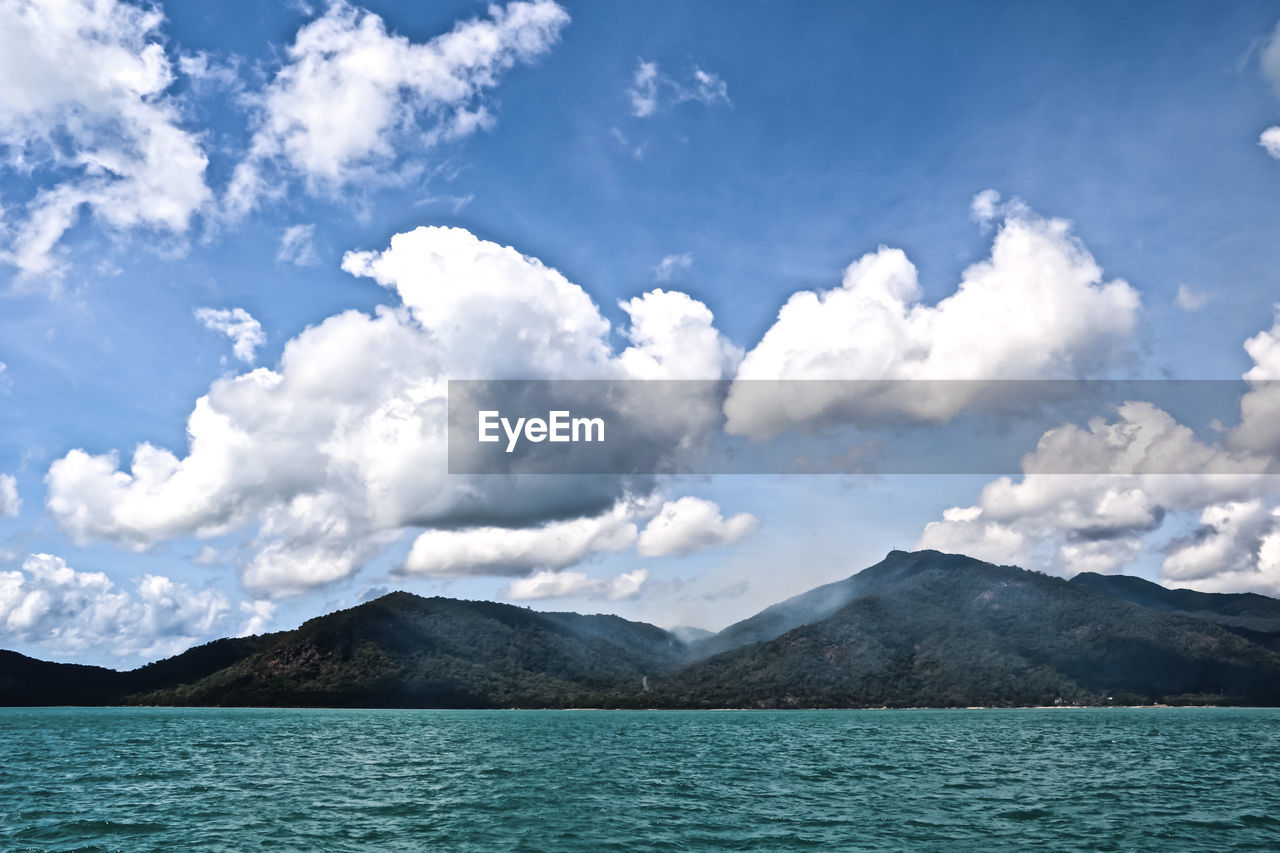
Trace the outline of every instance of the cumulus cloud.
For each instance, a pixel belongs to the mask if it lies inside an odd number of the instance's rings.
[[[649,576],[648,569],[639,569],[634,571],[620,574],[611,580],[593,578],[578,572],[541,571],[529,577],[514,580],[501,591],[501,596],[510,600],[531,600],[555,598],[583,598],[615,601],[633,597],[639,593]]]
[[[549,523],[535,528],[474,527],[456,530],[429,530],[418,536],[401,570],[406,573],[434,577],[473,575],[521,576],[535,571],[554,572],[571,567],[598,553],[615,552],[634,547],[641,557],[684,556],[701,550],[735,542],[754,530],[759,521],[745,512],[726,520],[714,502],[690,496],[660,504],[651,499],[622,501],[601,515]],[[637,521],[651,519],[641,532]]]
[[[1243,499],[1266,492],[1268,459],[1200,442],[1191,430],[1160,409],[1146,402],[1129,402],[1118,407],[1116,421],[1094,418],[1085,429],[1069,424],[1044,433],[1035,451],[1022,458],[1023,478],[1000,477],[984,486],[975,505],[947,510],[941,520],[926,525],[918,546],[960,552],[996,562],[1030,565],[1069,575],[1082,571],[1115,572],[1137,556],[1139,538],[1161,526],[1168,512],[1195,511],[1209,503]],[[1072,475],[1071,469],[1109,472],[1096,475]]]
[[[263,633],[270,625],[274,617],[277,607],[276,603],[269,600],[242,601],[239,606],[239,611],[247,617],[237,636],[242,637],[254,636]]]
[[[18,491],[16,478],[9,474],[0,474],[0,517],[15,517],[20,513],[22,506],[22,501]]]
[[[282,235],[276,257],[277,261],[289,263],[299,266],[308,266],[316,264],[318,260],[314,244],[315,225],[311,224],[298,224],[286,228]]]
[[[984,486],[974,506],[951,508],[924,529],[918,546],[961,552],[997,562],[1012,562],[1066,574],[1121,571],[1139,556],[1145,536],[1191,516],[1198,520],[1193,533],[1168,540],[1161,568],[1164,583],[1208,591],[1251,591],[1280,595],[1280,508],[1276,507],[1275,476],[1280,430],[1276,425],[1280,402],[1273,379],[1280,375],[1280,324],[1251,338],[1244,344],[1255,365],[1244,375],[1251,387],[1241,400],[1241,421],[1218,442],[1201,442],[1190,429],[1151,403],[1131,402],[1118,407],[1116,420],[1093,419],[1085,429],[1068,423],[1043,434],[1034,452],[1022,458],[1023,478],[1001,477]],[[1076,469],[1110,472],[1096,477],[1055,473]]]
[[[204,177],[207,160],[196,135],[182,127],[178,107],[165,93],[175,77],[162,43],[163,16],[153,8],[112,0],[50,0],[36,3],[6,2],[0,5],[0,155],[6,168],[40,185],[20,207],[16,227],[0,259],[17,267],[24,276],[52,280],[62,265],[55,248],[86,208],[100,224],[116,232],[140,227],[181,235],[211,196]]]
[[[259,322],[242,308],[218,309],[205,307],[195,310],[195,317],[205,328],[225,335],[233,342],[233,353],[239,360],[247,364],[252,364],[255,360],[256,349],[266,343],[266,337]]]
[[[683,497],[678,500],[666,503],[644,529],[637,540],[637,553],[646,557],[653,557],[673,555],[682,556],[707,548],[735,542],[755,530],[759,522],[754,516],[744,512],[727,519],[722,516],[717,505],[710,501],[694,497]]]
[[[654,279],[661,284],[670,282],[692,266],[693,260],[693,254],[688,252],[664,256],[654,268]]]
[[[340,1],[330,5],[324,15],[301,28],[286,52],[286,62],[257,100],[256,126],[248,156],[236,169],[226,196],[231,214],[247,213],[270,188],[271,169],[302,177],[312,191],[333,191],[345,185],[372,181],[394,164],[398,150],[421,150],[443,140],[465,136],[493,125],[494,116],[480,97],[517,63],[530,61],[550,50],[570,16],[552,0],[491,5],[488,17],[458,22],[451,31],[420,44],[388,31],[382,17]]]
[[[1280,459],[1280,306],[1277,306],[1277,318],[1272,327],[1246,340],[1244,347],[1254,364],[1243,376],[1251,387],[1241,400],[1241,420],[1228,434],[1228,444],[1241,451],[1267,454]]]
[[[224,595],[214,590],[195,590],[162,576],[146,574],[139,578],[133,593],[119,588],[103,573],[71,569],[62,558],[46,554],[28,556],[20,570],[0,572],[0,634],[7,646],[14,643],[38,644],[49,653],[59,655],[99,648],[123,655],[161,656],[172,654],[209,635],[230,607]]]
[[[1280,159],[1280,125],[1266,129],[1259,137],[1259,144],[1273,158]]]
[[[610,323],[583,289],[539,261],[456,228],[421,228],[394,237],[384,251],[348,253],[342,265],[350,274],[371,277],[399,296],[402,304],[366,313],[348,310],[304,331],[284,345],[279,367],[219,378],[197,402],[187,424],[189,446],[185,457],[144,442],[135,449],[126,468],[116,453],[94,454],[78,448],[52,463],[47,474],[47,508],[75,541],[105,540],[138,550],[164,539],[251,530],[254,555],[241,567],[244,583],[267,596],[305,589],[348,576],[407,529],[520,528],[597,517],[628,496],[629,484],[621,478],[599,477],[568,490],[555,477],[450,477],[447,473],[447,378],[719,378],[731,372],[740,353],[715,330],[710,310],[684,294],[656,290],[622,304],[632,323],[623,332],[626,349],[613,351]],[[658,428],[701,430],[719,414],[717,399],[688,400],[679,412],[650,412]]]
[[[601,516],[549,523],[535,528],[474,527],[458,530],[429,530],[418,536],[402,568],[405,573],[436,577],[467,575],[519,576],[536,569],[557,570],[577,564],[592,553],[622,550],[635,544],[638,530],[632,520],[634,509],[625,503],[621,503]]]
[[[626,93],[631,105],[632,115],[638,118],[648,117],[656,113],[664,101],[673,103],[696,102],[709,105],[730,103],[726,83],[719,75],[697,67],[684,79],[676,79],[662,73],[657,63],[639,59]]]
[[[822,292],[802,291],[791,295],[760,342],[744,356],[737,380],[998,379],[1070,378],[1105,369],[1124,360],[1139,308],[1139,296],[1123,279],[1104,280],[1101,269],[1064,220],[1042,218],[1017,201],[998,206],[980,196],[975,208],[1002,216],[989,258],[965,269],[955,292],[934,305],[923,304],[916,269],[901,250],[883,247],[860,258],[846,269],[841,287]],[[725,404],[729,433],[768,438],[794,426],[817,426],[849,418],[854,411],[872,406],[922,419],[947,419],[973,403],[984,383],[954,383],[925,396],[905,388],[875,401],[857,398],[861,386],[844,383],[735,383]]]

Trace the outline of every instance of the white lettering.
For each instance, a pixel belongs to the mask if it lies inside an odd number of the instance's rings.
[[[554,442],[566,442],[570,441],[570,436],[568,431],[570,426],[570,412],[563,410],[558,410],[549,412],[549,441]]]
[[[495,434],[490,435],[490,430],[498,428],[499,424],[495,419],[499,416],[499,412],[495,410],[479,411],[478,428],[479,435],[477,440],[482,443],[491,442],[499,442],[499,436]]]
[[[603,418],[572,417],[568,410],[554,410],[549,412],[547,419],[537,417],[512,419],[504,417],[496,410],[478,411],[477,438],[480,443],[500,442],[499,427],[506,437],[506,453],[513,453],[522,438],[533,443],[548,441],[557,443],[574,442],[604,442],[605,424]]]
[[[573,418],[572,423],[572,441],[576,442],[583,441],[588,442],[597,441],[604,442],[604,419],[598,418]],[[579,427],[583,428],[584,438],[579,438]],[[594,428],[598,437],[593,439],[592,434]]]
[[[525,418],[519,418],[516,422],[513,430],[508,418],[501,418],[501,422],[508,438],[508,444],[506,450],[509,453],[513,452],[521,430],[525,422]]]

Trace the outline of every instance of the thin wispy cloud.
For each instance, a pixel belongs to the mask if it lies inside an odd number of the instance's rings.
[[[645,118],[653,115],[666,105],[695,102],[710,106],[718,104],[730,105],[727,84],[719,75],[695,66],[688,75],[678,78],[662,73],[657,63],[640,59],[633,73],[631,83],[626,91],[631,107],[632,115],[637,118]]]
[[[685,253],[666,255],[654,268],[654,280],[659,283],[669,283],[679,278],[682,274],[690,269],[693,263],[693,253]]]

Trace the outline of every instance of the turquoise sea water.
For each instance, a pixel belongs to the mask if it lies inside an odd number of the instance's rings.
[[[212,850],[457,850],[470,851],[1023,849],[1172,850],[1280,849],[1280,711],[1227,709],[703,712],[125,709],[0,709],[0,851]]]

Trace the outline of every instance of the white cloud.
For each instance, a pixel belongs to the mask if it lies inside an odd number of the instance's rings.
[[[1280,459],[1280,306],[1277,306],[1277,318],[1272,327],[1246,340],[1244,347],[1254,364],[1243,376],[1252,388],[1241,400],[1241,421],[1228,435],[1228,444],[1232,447],[1247,452],[1269,454]]]
[[[1174,306],[1187,313],[1195,313],[1202,309],[1209,299],[1208,294],[1185,284],[1180,284],[1174,298]]]
[[[982,489],[975,506],[947,510],[941,520],[926,525],[917,546],[959,552],[997,562],[1027,565],[1069,575],[1082,571],[1115,571],[1138,556],[1138,538],[1160,527],[1169,512],[1195,511],[1211,503],[1248,499],[1266,492],[1268,459],[1203,443],[1169,414],[1146,402],[1130,402],[1119,406],[1115,422],[1093,419],[1086,430],[1070,424],[1048,431],[1022,461],[1023,477],[1016,481],[1010,477],[997,478]],[[1088,475],[1066,473],[1081,470],[1108,472]]]
[[[270,625],[274,617],[277,607],[276,603],[269,600],[242,601],[238,609],[248,617],[236,636],[243,637],[253,636],[263,633]]]
[[[35,3],[7,2],[0,4],[0,154],[6,167],[21,175],[52,174],[26,202],[9,246],[0,256],[27,277],[54,277],[62,265],[55,248],[86,207],[101,224],[117,232],[142,227],[181,235],[211,195],[203,179],[207,160],[196,135],[181,128],[178,108],[165,93],[174,75],[160,38],[161,13],[117,0],[47,0]]]
[[[502,597],[512,600],[531,600],[555,598],[585,598],[615,601],[630,598],[638,594],[650,575],[647,569],[639,569],[634,571],[620,574],[611,580],[598,579],[576,572],[541,571],[529,577],[514,580],[499,593]]]
[[[1274,126],[1264,131],[1260,136],[1259,143],[1270,156],[1280,160],[1280,126]]]
[[[631,320],[625,335],[631,345],[620,354],[617,360],[624,376],[637,379],[697,379],[720,378],[732,375],[742,357],[742,352],[714,328],[714,316],[704,304],[681,292],[657,289],[618,304]],[[705,407],[707,401],[689,400],[691,406],[679,412],[664,412],[664,416],[674,422],[691,413],[702,414],[699,402]],[[706,388],[689,388],[691,395],[702,395]],[[669,395],[677,393],[671,386],[664,386],[663,393]]]
[[[733,543],[755,530],[759,523],[755,517],[744,512],[725,520],[717,505],[710,501],[693,497],[683,497],[675,501],[666,503],[639,536],[636,549],[639,556],[654,557],[673,555],[684,556],[706,548]]]
[[[240,68],[241,62],[237,56],[223,60],[203,51],[178,56],[178,67],[182,74],[190,80],[195,87],[206,90],[211,89],[221,89],[226,91],[241,92],[244,88],[244,82]]]
[[[693,254],[687,252],[664,256],[654,268],[654,280],[660,283],[666,283],[670,282],[692,266],[693,260]]]
[[[553,478],[472,478],[447,476],[446,377],[595,378],[718,378],[729,374],[740,353],[715,330],[710,310],[683,294],[657,290],[622,304],[631,319],[624,352],[612,351],[610,325],[586,292],[541,262],[458,229],[421,228],[394,237],[385,251],[348,253],[343,267],[352,274],[371,277],[400,296],[403,306],[335,315],[286,342],[278,367],[218,378],[188,418],[189,449],[185,456],[148,444],[139,444],[126,468],[115,453],[96,455],[75,449],[49,466],[46,506],[74,541],[106,540],[139,550],[161,540],[190,535],[211,536],[239,529],[255,530],[254,554],[242,568],[244,583],[268,596],[296,591],[346,577],[407,528],[540,527],[550,521],[597,516],[624,496],[623,484],[607,477],[567,491]],[[678,411],[650,411],[656,428],[697,436],[719,417],[715,399],[690,398]]]
[[[1169,519],[1198,514],[1198,527],[1192,536],[1175,537],[1166,546],[1161,570],[1164,583],[1208,591],[1251,591],[1280,595],[1280,507],[1276,507],[1275,465],[1280,443],[1280,396],[1272,379],[1280,375],[1280,320],[1275,327],[1250,338],[1244,346],[1255,364],[1244,376],[1252,385],[1241,401],[1241,422],[1219,443],[1205,443],[1167,413],[1148,403],[1132,402],[1120,406],[1114,423],[1095,418],[1086,430],[1070,424],[1048,431],[1022,462],[1022,480],[1003,477],[986,484],[973,507],[953,508],[925,527],[918,546],[961,552],[999,562],[1013,562],[1069,575],[1081,571],[1119,571],[1138,557],[1144,535],[1170,525]],[[1074,469],[1111,472],[1090,476],[1052,473]]]
[[[1280,528],[1275,514],[1260,498],[1207,505],[1200,515],[1200,530],[1188,541],[1178,543],[1165,560],[1162,568],[1165,576],[1173,582],[1203,581],[1225,572],[1235,575],[1254,564],[1263,538]]]
[[[259,98],[257,124],[248,157],[236,170],[226,196],[231,214],[246,213],[270,187],[269,167],[282,167],[305,178],[309,189],[333,191],[343,186],[385,178],[399,151],[420,151],[444,139],[462,137],[491,126],[495,118],[479,97],[498,83],[502,74],[519,62],[528,62],[550,50],[570,16],[552,0],[491,5],[488,19],[475,18],[457,23],[451,31],[420,44],[388,31],[381,17],[343,2],[332,3],[324,15],[301,28],[286,52],[286,62]]]
[[[726,82],[718,75],[695,66],[693,72],[682,81],[661,73],[657,63],[639,59],[626,93],[631,105],[632,115],[638,118],[649,117],[656,113],[664,101],[679,103],[694,101],[705,105],[730,104]]]
[[[215,548],[209,545],[205,545],[200,548],[198,552],[190,558],[190,562],[196,565],[207,566],[216,565],[224,561],[224,556]]]
[[[9,474],[0,474],[0,517],[15,517],[20,513],[22,506],[22,501],[18,491],[16,478]]]
[[[758,520],[745,512],[725,520],[716,503],[690,496],[658,505],[653,499],[620,501],[608,511],[597,516],[550,522],[533,528],[507,528],[488,526],[426,531],[418,536],[402,568],[403,573],[434,577],[479,575],[492,576],[522,576],[537,571],[558,571],[578,564],[597,553],[615,552],[634,547],[638,555],[646,557],[681,556],[737,541],[758,527]],[[638,530],[637,520],[650,519],[642,532]]]
[[[637,538],[637,527],[631,520],[635,509],[626,503],[620,503],[606,513],[596,517],[553,522],[534,528],[475,527],[458,530],[428,530],[417,537],[403,567],[405,573],[436,577],[475,575],[520,576],[537,569],[558,570],[577,564],[592,553],[622,550],[633,545]]]
[[[104,573],[78,571],[68,567],[63,559],[47,554],[33,554],[25,560],[20,571],[0,572],[0,635],[6,644],[17,642],[37,644],[56,656],[97,648],[123,655],[161,656],[172,654],[211,634],[229,608],[226,597],[215,590],[195,590],[165,577],[147,574],[138,579],[134,593],[119,589]]]
[[[298,224],[286,228],[282,235],[276,257],[277,261],[290,263],[300,266],[309,266],[318,263],[318,258],[314,244],[315,225],[311,224]]]
[[[971,215],[974,220],[985,225],[994,221],[1000,213],[1000,193],[993,189],[987,189],[976,194],[971,203]]]
[[[916,269],[901,250],[883,247],[848,266],[841,287],[822,292],[802,291],[792,295],[760,342],[742,359],[738,380],[819,379],[957,379],[1070,378],[1106,368],[1124,359],[1139,307],[1139,295],[1123,280],[1104,281],[1101,269],[1064,220],[1040,218],[1016,200],[1000,207],[1003,220],[996,234],[990,258],[967,267],[955,292],[933,306],[923,304]],[[768,438],[790,427],[821,424],[873,406],[923,419],[945,419],[966,408],[983,389],[982,383],[953,383],[926,395],[907,390],[875,400],[852,399],[862,387],[843,383],[735,383],[725,406],[729,433]]]
[[[659,73],[657,63],[639,60],[633,76],[631,87],[626,91],[631,102],[633,115],[637,117],[646,117],[653,114],[657,108],[657,90],[659,79]]]
[[[259,322],[242,308],[223,309],[205,308],[195,310],[195,318],[207,329],[224,334],[233,342],[233,354],[241,361],[247,364],[254,363],[256,349],[266,343],[266,337]]]
[[[695,67],[692,78],[692,84],[678,92],[678,100],[694,100],[708,105],[718,103],[729,103],[727,85],[719,75]]]

